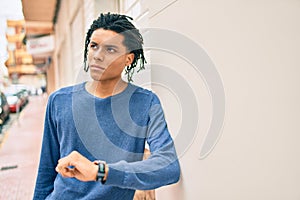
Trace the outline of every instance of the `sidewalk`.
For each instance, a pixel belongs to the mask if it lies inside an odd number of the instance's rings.
[[[45,107],[47,99],[41,96],[31,96],[28,104],[21,113],[19,117],[7,131],[0,146],[0,169],[3,168],[0,172],[0,200],[28,200],[32,199],[38,164],[43,130],[43,126]]]

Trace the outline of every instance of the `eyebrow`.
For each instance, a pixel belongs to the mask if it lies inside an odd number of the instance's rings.
[[[105,47],[107,47],[119,49],[119,46],[111,44],[104,44]],[[98,45],[98,43],[93,41],[89,42],[94,45]]]

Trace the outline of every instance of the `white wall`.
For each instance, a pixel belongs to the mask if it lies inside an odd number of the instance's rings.
[[[109,0],[111,1],[103,0],[95,0],[94,7],[94,17],[96,18],[98,17],[100,13],[104,13],[109,12],[114,13],[119,11],[119,1],[117,0]]]
[[[143,0],[122,0],[124,1],[120,1],[120,13],[124,14],[133,18],[133,20],[131,21],[134,25],[139,28],[142,35],[143,33],[143,29],[148,28],[149,15],[148,8],[148,4]],[[133,76],[133,84],[141,86],[148,89],[151,89],[151,65],[150,52],[145,49],[144,48],[144,53],[147,63],[144,65],[145,69],[140,71],[138,74],[136,69],[135,72]],[[127,75],[125,75],[125,71],[124,69],[122,78],[127,81]],[[137,67],[138,68],[139,64]]]
[[[300,67],[299,53],[300,49],[300,1],[292,0],[241,0],[214,0],[208,1],[190,0],[164,1],[164,3],[155,0],[149,1],[150,15],[149,26],[173,30],[186,36],[201,46],[212,60],[222,79],[226,99],[225,104],[226,112],[222,135],[211,154],[203,159],[199,159],[200,150],[209,126],[212,115],[212,102],[203,77],[198,76],[188,62],[175,55],[164,52],[154,51],[151,57],[151,62],[166,65],[185,78],[193,90],[196,97],[199,114],[199,122],[196,135],[190,146],[180,157],[180,161],[182,169],[182,178],[179,184],[157,190],[157,199],[188,200],[280,200],[284,199],[293,200],[300,200],[300,149],[299,145],[300,137],[299,117],[300,109]],[[178,86],[164,87],[157,85],[152,87],[159,95],[164,105],[169,126],[175,138],[180,127],[182,108],[176,94],[172,93]],[[159,70],[151,75],[153,81],[161,80],[158,76],[168,78],[170,74],[159,74]]]
[[[61,1],[61,3],[57,19],[57,22],[55,26],[55,41],[56,43],[54,55],[54,61],[55,65],[52,67],[56,68],[55,73],[56,82],[55,87],[57,89],[66,86],[74,84],[74,78],[73,54],[77,52],[73,52],[72,45],[73,47],[72,34],[72,24],[75,14],[74,14],[77,10],[79,6],[80,0],[74,0],[72,3],[68,0],[64,0],[66,1]],[[79,32],[84,30],[78,30]]]

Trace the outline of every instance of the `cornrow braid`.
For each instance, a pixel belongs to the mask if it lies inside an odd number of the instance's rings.
[[[129,20],[134,20],[130,17],[125,15],[117,14],[112,14],[108,12],[107,14],[101,13],[99,17],[95,20],[93,22],[86,34],[84,54],[84,69],[87,73],[89,67],[87,64],[88,44],[89,46],[91,36],[94,31],[100,28],[106,30],[110,30],[120,34],[124,36],[124,40],[123,42],[127,49],[129,53],[134,53],[134,59],[131,65],[125,67],[125,74],[127,77],[128,82],[132,82],[134,80],[132,79],[134,72],[134,70],[138,64],[140,68],[136,71],[138,72],[146,68],[143,65],[147,62],[144,56],[143,45],[143,38],[139,31]]]

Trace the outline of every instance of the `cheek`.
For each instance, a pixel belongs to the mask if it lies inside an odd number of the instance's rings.
[[[108,73],[117,74],[118,74],[122,73],[123,69],[124,69],[125,65],[123,60],[114,60],[108,67],[106,72]]]
[[[123,56],[120,56],[116,58],[117,57],[115,57],[109,61],[111,63],[108,65],[112,65],[116,67],[116,66],[119,67],[125,67],[125,64],[126,62]]]
[[[92,58],[93,57],[91,52],[88,52],[87,55],[87,59],[89,62]]]

